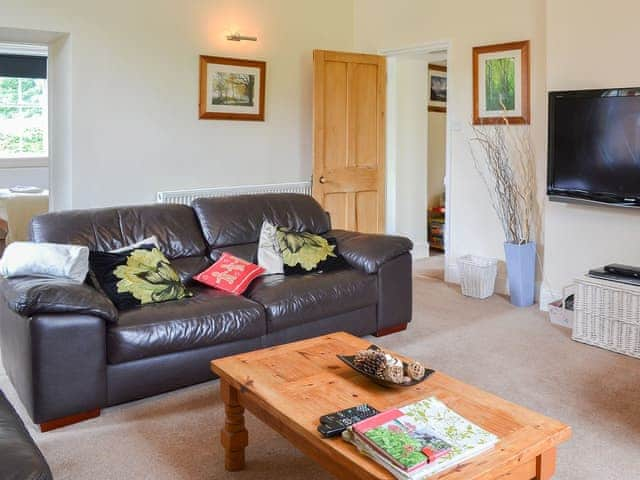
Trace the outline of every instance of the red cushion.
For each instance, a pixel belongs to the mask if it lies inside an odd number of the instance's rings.
[[[266,269],[236,257],[228,253],[223,253],[219,259],[210,267],[193,277],[196,280],[211,287],[218,289],[237,295],[241,295],[255,278],[261,275]]]

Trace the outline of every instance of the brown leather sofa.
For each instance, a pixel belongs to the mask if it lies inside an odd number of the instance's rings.
[[[50,468],[38,447],[30,436],[24,424],[2,391],[0,391],[0,479],[5,480],[52,480]]]
[[[162,250],[195,295],[185,300],[149,305],[119,313],[110,301],[89,284],[79,285],[55,279],[25,278],[2,280],[0,288],[0,339],[3,362],[10,378],[34,422],[46,428],[63,420],[82,418],[79,414],[212,379],[208,363],[214,358],[336,331],[347,331],[357,335],[390,333],[405,328],[411,317],[411,241],[402,237],[363,234],[331,229],[329,217],[312,197],[290,194],[271,194],[195,200],[192,207],[177,205],[154,205],[69,211],[46,214],[35,218],[30,226],[33,241],[79,244],[101,252],[119,248],[155,234]],[[255,262],[260,229],[263,221],[336,238],[339,251],[349,266],[334,272],[288,276],[265,276],[255,280],[243,296],[231,295],[190,282],[191,277],[208,266],[224,251]]]

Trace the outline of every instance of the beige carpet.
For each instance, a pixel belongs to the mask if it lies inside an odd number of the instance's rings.
[[[432,265],[424,264],[417,269],[414,293],[414,320],[408,331],[379,339],[380,344],[402,352],[463,380],[570,424],[574,430],[573,440],[559,448],[557,480],[632,480],[640,478],[640,361],[570,341],[568,330],[550,325],[545,316],[535,308],[516,309],[499,295],[483,301],[463,297],[456,286],[447,285],[433,278]],[[311,480],[332,478],[282,438],[250,415],[247,420],[250,442],[247,452],[247,470],[236,474],[224,473],[217,433],[223,421],[223,407],[217,391],[217,381],[106,410],[100,418],[45,434],[32,432],[50,463],[56,479],[298,479]],[[15,404],[17,397],[0,370],[0,385]]]

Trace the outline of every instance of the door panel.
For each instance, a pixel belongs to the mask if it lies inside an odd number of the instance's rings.
[[[328,193],[324,195],[324,207],[331,215],[331,219],[333,227],[336,228],[350,229],[349,227],[351,223],[350,220],[349,208],[350,202],[348,198],[349,193]]]
[[[377,191],[364,191],[356,193],[356,203],[357,221],[356,230],[365,233],[380,233],[376,230],[371,230],[372,226],[377,224],[378,211],[377,208],[371,208],[371,205],[377,205]]]
[[[347,130],[341,127],[346,124],[348,118],[347,107],[348,109],[347,80],[347,65],[344,63],[332,62],[327,62],[325,66],[325,95],[331,98],[324,98],[325,112],[325,120],[327,127],[324,140],[325,153],[325,165],[329,170],[346,166],[347,158]]]
[[[353,100],[350,104],[350,116],[353,139],[352,145],[354,150],[350,156],[356,166],[376,168],[378,162],[377,153],[377,143],[370,140],[376,138],[377,124],[376,120],[377,100],[377,66],[371,65],[356,64],[351,66],[352,74],[350,85],[350,96]]]
[[[314,164],[313,195],[331,215],[333,227],[366,232],[384,232],[384,114],[386,81],[385,58],[380,56],[324,51],[314,51]]]

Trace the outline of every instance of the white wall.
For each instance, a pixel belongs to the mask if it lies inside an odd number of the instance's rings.
[[[305,180],[311,176],[312,134],[312,49],[353,50],[353,3],[345,0],[269,0],[154,0],[91,2],[80,0],[2,0],[0,27],[69,33],[57,42],[59,65],[54,65],[59,80],[56,88],[63,92],[60,123],[51,127],[67,133],[52,134],[52,178],[56,197],[56,208],[153,202],[158,190]],[[203,54],[267,60],[266,122],[241,122],[198,120],[198,56]],[[225,35],[233,30],[260,37],[258,43],[225,41]],[[59,158],[65,168],[55,170]]]
[[[479,2],[460,0],[324,0],[197,0],[182,2],[178,0],[90,2],[71,0],[1,0],[0,33],[7,27],[70,33],[56,36],[51,91],[57,88],[61,118],[52,125],[52,135],[61,139],[50,147],[59,162],[52,166],[52,182],[70,187],[54,194],[60,207],[80,207],[153,201],[155,192],[166,189],[301,180],[311,175],[311,53],[314,48],[371,51],[449,40],[448,70],[450,98],[448,103],[451,149],[451,206],[456,214],[448,223],[451,229],[450,260],[466,252],[503,258],[502,234],[481,179],[475,172],[468,145],[472,100],[471,50],[473,46],[525,39],[531,40],[532,64],[532,125],[541,193],[546,169],[546,89],[590,88],[639,85],[640,65],[634,61],[632,46],[638,42],[637,23],[640,5],[636,0],[613,0],[605,6],[594,0],[486,0]],[[640,249],[635,248],[640,231],[639,212],[545,203],[544,264],[547,284],[555,292],[590,266],[614,261],[640,264]],[[266,123],[203,121],[197,119],[198,87],[197,68],[198,54],[259,58],[268,62]],[[226,42],[224,34],[233,28],[261,37],[257,44]],[[409,225],[402,230],[413,235]],[[417,190],[414,198],[425,198]]]
[[[443,205],[442,200],[445,189],[444,184],[444,180],[446,169],[446,113],[438,112],[429,112],[428,117],[428,145],[427,168],[427,187],[428,207],[431,208]]]
[[[452,150],[450,199],[454,215],[448,221],[452,236],[450,261],[460,254],[472,253],[503,258],[502,246],[503,236],[481,180],[475,172],[468,145],[472,103],[471,51],[473,46],[526,39],[531,40],[532,66],[532,131],[538,166],[538,185],[543,208],[543,230],[538,237],[544,264],[543,301],[560,294],[563,287],[591,267],[613,262],[640,264],[640,250],[637,246],[640,235],[640,211],[547,202],[544,192],[546,169],[547,90],[618,87],[637,87],[640,79],[640,63],[633,61],[632,45],[638,44],[637,18],[640,14],[640,3],[635,0],[614,0],[606,5],[594,0],[518,0],[488,0],[483,2],[418,0],[355,0],[355,45],[358,50],[373,52],[444,40],[451,42],[448,60],[449,94],[448,110]],[[451,273],[456,274],[453,265],[449,265]]]
[[[503,247],[504,237],[492,208],[484,185],[474,168],[468,144],[470,136],[469,125],[472,118],[472,46],[531,39],[532,69],[532,129],[538,158],[540,180],[544,176],[545,154],[544,148],[546,131],[545,44],[544,2],[537,0],[484,0],[480,2],[457,0],[396,0],[392,2],[385,0],[355,0],[355,46],[358,51],[377,52],[381,49],[399,48],[441,41],[449,41],[451,46],[447,58],[449,95],[447,106],[450,126],[451,170],[450,213],[448,224],[451,231],[447,271],[447,279],[455,280],[455,257],[469,253],[504,258]],[[504,291],[503,272],[497,289]]]
[[[56,210],[73,207],[73,165],[72,161],[73,147],[73,133],[72,102],[73,98],[72,57],[72,47],[70,34],[55,35],[55,39],[49,42],[48,80],[49,92],[49,158],[50,182],[49,209]]]
[[[640,15],[640,3],[636,0],[611,0],[605,4],[592,0],[547,0],[547,42],[550,47],[547,56],[547,81],[549,90],[565,90],[589,88],[636,87],[640,85],[640,65],[633,50],[640,39],[637,22]],[[545,230],[545,274],[548,285],[557,296],[565,285],[590,268],[608,263],[621,263],[640,265],[640,211],[603,207],[571,205],[549,201],[546,207]]]

